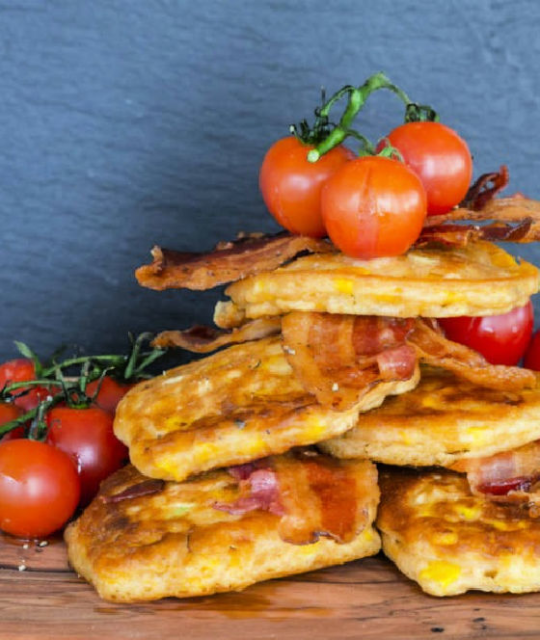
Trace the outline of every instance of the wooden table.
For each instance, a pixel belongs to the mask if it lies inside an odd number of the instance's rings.
[[[540,594],[512,596],[471,593],[460,597],[439,599],[424,595],[417,586],[406,579],[383,557],[372,558],[300,576],[255,585],[244,592],[181,600],[170,599],[139,605],[118,605],[102,601],[92,588],[68,568],[63,542],[52,539],[46,547],[5,538],[0,538],[0,640],[24,639],[117,640],[136,638],[147,640],[170,638],[178,639],[247,640],[273,639],[284,640],[384,639],[433,638],[483,638],[496,639],[540,638]]]

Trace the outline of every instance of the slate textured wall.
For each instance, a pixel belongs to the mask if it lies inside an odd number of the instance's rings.
[[[13,339],[27,341],[44,356],[61,343],[77,343],[95,352],[123,347],[127,332],[182,327],[209,320],[216,293],[156,293],[139,289],[132,274],[135,267],[147,260],[154,242],[182,249],[205,249],[240,230],[275,230],[275,225],[265,213],[257,188],[258,168],[265,149],[295,121],[310,115],[324,85],[330,93],[346,83],[360,83],[375,70],[383,70],[419,101],[435,104],[446,122],[460,131],[474,151],[476,175],[505,163],[510,166],[513,188],[540,198],[538,140],[540,136],[539,102],[540,4],[532,0],[311,0],[199,0],[5,0],[0,3],[0,181],[0,284],[2,292],[0,358],[14,357]],[[376,138],[393,126],[401,110],[391,95],[380,95],[365,112],[365,129]],[[540,251],[530,248],[522,253],[540,260]]]

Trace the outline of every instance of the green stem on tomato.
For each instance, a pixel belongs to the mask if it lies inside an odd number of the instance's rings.
[[[348,104],[339,122],[329,134],[312,150],[308,154],[308,162],[315,162],[323,155],[340,144],[348,137],[360,135],[351,128],[352,123],[365,104],[369,96],[376,91],[383,89],[387,89],[393,92],[407,105],[411,102],[407,94],[389,80],[384,73],[380,72],[368,78],[364,84],[358,87],[346,86],[331,97],[319,111],[321,117],[328,117],[330,110],[337,100],[348,94]],[[370,147],[374,152],[374,147],[371,143],[368,145],[364,145],[363,152]],[[363,142],[367,140],[362,136]]]
[[[406,107],[405,117],[404,119],[405,123],[416,122],[424,122],[428,121],[435,122],[439,122],[440,118],[438,114],[431,106],[410,102]]]
[[[64,402],[72,407],[86,407],[97,397],[99,387],[91,397],[87,395],[87,387],[88,383],[98,380],[100,384],[107,375],[113,375],[126,381],[132,379],[138,380],[150,376],[144,370],[157,359],[165,354],[166,350],[162,349],[143,350],[144,343],[153,339],[153,334],[144,333],[135,338],[130,335],[131,347],[128,355],[112,355],[80,356],[66,359],[59,362],[55,360],[62,351],[57,351],[45,367],[35,354],[25,343],[15,343],[22,355],[33,361],[36,374],[35,379],[11,383],[0,389],[0,402],[11,402],[29,393],[31,389],[38,387],[49,389],[50,393],[34,408],[15,419],[0,426],[0,436],[20,426],[31,424],[28,437],[41,440],[47,428],[43,418],[49,409],[59,403]],[[77,368],[73,373],[66,370]]]

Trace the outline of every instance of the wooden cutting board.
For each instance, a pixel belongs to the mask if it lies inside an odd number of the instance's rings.
[[[372,639],[475,638],[503,639],[540,638],[540,594],[516,596],[473,593],[454,598],[440,599],[427,596],[405,578],[383,557],[371,558],[295,577],[258,584],[242,592],[181,600],[170,599],[138,605],[118,605],[102,601],[92,588],[69,569],[63,542],[57,538],[42,546],[2,537],[0,543],[0,640],[24,639],[117,640],[136,638],[150,640],[167,638],[197,640],[259,640],[263,639],[296,640]]]

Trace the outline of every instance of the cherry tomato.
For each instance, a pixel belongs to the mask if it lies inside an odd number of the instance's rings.
[[[0,443],[0,529],[15,536],[30,537],[41,537],[46,536],[62,528],[73,514],[79,501],[80,491],[80,480],[71,458],[61,451],[44,443],[25,439],[19,439]]]
[[[0,402],[0,426],[4,425],[18,418],[23,412],[21,408],[11,403],[4,403]],[[21,426],[13,428],[12,430],[0,435],[0,442],[19,438],[24,436],[24,428]]]
[[[262,163],[259,178],[260,189],[267,208],[281,226],[293,233],[315,237],[322,237],[326,235],[324,224],[322,219],[320,201],[322,187],[326,180],[342,166],[354,157],[351,151],[339,145],[324,155],[315,163],[308,162],[307,155],[313,146],[305,145],[293,135],[279,140],[269,149]]]
[[[540,371],[540,329],[534,335],[531,340],[527,348],[524,358],[523,366],[527,368],[538,371]]]
[[[21,358],[8,361],[0,365],[0,390],[9,384],[21,382],[30,381],[35,379],[35,370],[34,363],[28,359]],[[23,387],[13,391],[14,403],[25,411],[29,411],[33,409],[42,401],[54,392],[54,390],[41,386]]]
[[[470,347],[483,355],[491,364],[515,365],[520,361],[526,350],[531,338],[534,322],[534,313],[532,304],[530,300],[526,305],[516,308],[505,314],[492,316],[474,317],[465,316],[453,318],[440,318],[440,323],[449,339]]]
[[[321,198],[322,212],[328,234],[336,246],[350,256],[366,259],[384,256],[394,256],[404,253],[419,236],[426,214],[426,197],[424,189],[417,175],[400,161],[380,156],[355,158],[342,166],[324,185]]]
[[[410,122],[397,127],[386,137],[391,145],[398,149],[407,165],[411,167],[420,178],[426,190],[428,215],[444,214],[462,201],[470,186],[473,171],[471,154],[465,141],[452,129],[438,122]]]
[[[86,388],[86,393],[89,397],[94,398],[94,402],[101,408],[110,413],[114,414],[117,406],[120,401],[124,396],[134,385],[129,383],[121,383],[109,376],[105,376],[101,381],[97,380],[90,382]]]
[[[125,464],[128,457],[128,450],[115,436],[113,432],[113,416],[108,412],[98,407],[80,408],[74,408],[63,406],[56,406],[48,412],[46,418],[48,429],[47,442],[68,454],[75,460],[81,481],[81,504],[85,505],[89,503],[98,491],[100,482]]]

